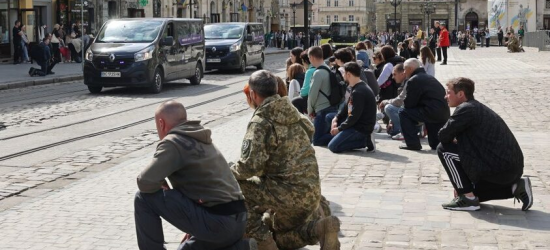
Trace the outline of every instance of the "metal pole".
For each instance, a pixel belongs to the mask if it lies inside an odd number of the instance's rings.
[[[309,43],[310,45],[309,38],[309,28],[308,15],[309,17],[308,10],[308,1],[310,0],[304,0],[304,23],[305,39],[306,43],[305,41],[304,49],[310,48],[309,47]]]
[[[84,65],[85,57],[84,59],[85,54],[84,47],[83,34],[84,30],[84,17],[83,19],[84,13],[84,1],[86,0],[81,0],[81,35],[80,40],[81,38],[81,46],[83,46],[81,49],[82,55],[81,61],[82,69],[83,71],[84,69]]]
[[[397,2],[394,2],[394,26],[396,31],[398,30],[397,25],[397,23],[396,19],[397,21],[396,15],[397,15],[396,11],[397,7]]]
[[[459,0],[455,0],[455,24],[456,28],[455,26],[457,33],[459,29],[458,20],[458,4]]]

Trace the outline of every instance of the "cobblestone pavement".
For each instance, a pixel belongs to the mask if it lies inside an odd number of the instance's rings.
[[[141,89],[120,89],[108,90],[102,95],[91,95],[81,81],[72,84],[78,87],[70,86],[66,87],[75,92],[67,96],[62,96],[59,98],[49,98],[45,100],[39,100],[33,101],[34,98],[41,98],[41,94],[30,98],[25,103],[14,105],[1,105],[5,101],[0,101],[0,110],[2,124],[8,129],[33,126],[38,126],[50,120],[89,111],[98,110],[118,105],[125,105],[140,104],[146,102],[150,99],[150,94]],[[214,85],[218,82],[224,81],[233,78],[250,75],[254,71],[254,67],[249,67],[246,73],[235,73],[211,71],[205,74],[202,85]],[[265,64],[266,69],[274,71],[285,67],[285,61],[287,54],[269,55]],[[51,88],[51,86],[39,86],[31,88],[7,90],[0,92],[0,96],[17,96],[21,93],[29,92],[29,90],[39,90]],[[181,83],[187,83],[187,80],[181,80],[167,84],[165,91],[174,91],[183,92],[181,88],[190,87],[186,84],[181,86]]]
[[[451,185],[434,151],[411,152],[397,149],[400,142],[391,140],[383,133],[377,135],[377,152],[370,154],[360,151],[334,155],[325,148],[316,147],[322,180],[322,192],[330,200],[332,210],[342,221],[341,243],[344,249],[550,249],[550,174],[548,149],[550,138],[547,103],[545,80],[550,77],[550,54],[530,51],[519,54],[507,54],[504,48],[485,48],[472,51],[460,51],[453,47],[449,54],[449,66],[436,66],[436,75],[442,82],[456,76],[466,76],[476,81],[476,98],[493,108],[504,118],[519,140],[525,156],[525,175],[530,176],[533,184],[535,199],[532,209],[526,212],[521,211],[521,205],[509,200],[482,203],[482,210],[475,212],[453,212],[441,209],[440,203],[449,201],[452,196]],[[152,145],[125,156],[126,160],[111,168],[73,183],[66,187],[37,197],[0,213],[0,247],[7,249],[137,249],[133,219],[133,196],[136,190],[135,177],[150,159],[154,149]],[[225,117],[226,121],[213,128],[214,141],[229,161],[238,158],[241,140],[252,111],[246,111],[241,118]],[[183,235],[165,222],[165,234],[169,249],[174,249]],[[246,109],[246,104],[242,101],[234,104],[236,109],[217,110],[210,116],[221,115],[225,112]],[[317,245],[306,249],[320,249]]]

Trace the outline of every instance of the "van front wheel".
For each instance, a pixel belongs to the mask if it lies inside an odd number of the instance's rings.
[[[95,94],[99,94],[102,90],[102,86],[87,86],[90,93]]]
[[[261,57],[261,61],[258,65],[257,63],[256,67],[259,71],[260,70],[265,68],[265,61],[263,53]]]
[[[243,57],[242,61],[241,59],[241,64],[239,70],[240,73],[245,73],[246,71],[246,58]]]
[[[202,68],[200,63],[197,63],[195,70],[195,73],[193,77],[187,79],[190,81],[191,85],[199,85],[201,81],[202,77]]]
[[[153,78],[152,85],[149,90],[153,93],[159,93],[162,91],[163,83],[163,79],[162,72],[158,67],[155,71]]]

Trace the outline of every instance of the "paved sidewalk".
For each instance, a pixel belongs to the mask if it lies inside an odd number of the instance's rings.
[[[400,142],[391,140],[383,133],[377,135],[377,153],[358,151],[342,154],[333,154],[325,148],[315,147],[322,180],[322,192],[330,200],[333,211],[343,222],[341,235],[342,249],[550,249],[550,156],[547,152],[550,145],[550,111],[546,108],[548,87],[547,82],[550,76],[550,52],[532,52],[517,54],[506,53],[504,48],[485,48],[472,51],[461,51],[454,49],[449,50],[449,66],[436,65],[436,76],[442,82],[456,76],[471,77],[476,83],[476,98],[500,114],[515,134],[524,152],[525,164],[524,174],[532,179],[535,201],[530,211],[521,212],[521,205],[510,200],[482,203],[482,210],[475,212],[444,211],[439,204],[449,201],[452,196],[451,184],[434,151],[411,152],[397,149]],[[0,213],[0,246],[4,249],[137,249],[133,217],[133,196],[136,190],[135,178],[152,156],[153,146],[136,152],[126,161],[112,168],[74,183],[62,189],[24,203]],[[213,129],[214,141],[230,162],[238,157],[242,137],[251,112]],[[165,225],[165,234],[169,249],[175,249],[182,235],[170,225]],[[306,249],[320,249],[317,245]],[[424,148],[428,148],[424,139]]]
[[[76,63],[60,63],[56,65],[52,71],[56,73],[53,75],[48,75],[44,77],[30,77],[28,73],[30,67],[40,68],[40,66],[36,64],[20,64],[16,65],[10,64],[0,64],[0,74],[2,78],[0,81],[0,90],[26,87],[31,86],[63,82],[83,79],[82,64]],[[289,50],[282,50],[275,48],[266,48],[265,55],[289,53]]]

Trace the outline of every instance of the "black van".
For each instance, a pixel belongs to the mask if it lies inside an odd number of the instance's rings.
[[[232,22],[228,23],[218,23],[205,25],[206,59],[206,70],[215,69],[225,70],[228,69],[238,69],[239,72],[244,73],[247,65],[253,65],[260,69],[264,69],[265,53],[264,55],[265,46],[264,29],[262,23],[245,23]]]
[[[160,93],[163,82],[186,78],[194,85],[200,84],[205,67],[205,49],[203,23],[202,19],[151,18],[111,19],[103,25],[96,38],[85,54],[84,81],[91,93],[100,93],[103,87],[125,86],[148,87],[153,93]]]

